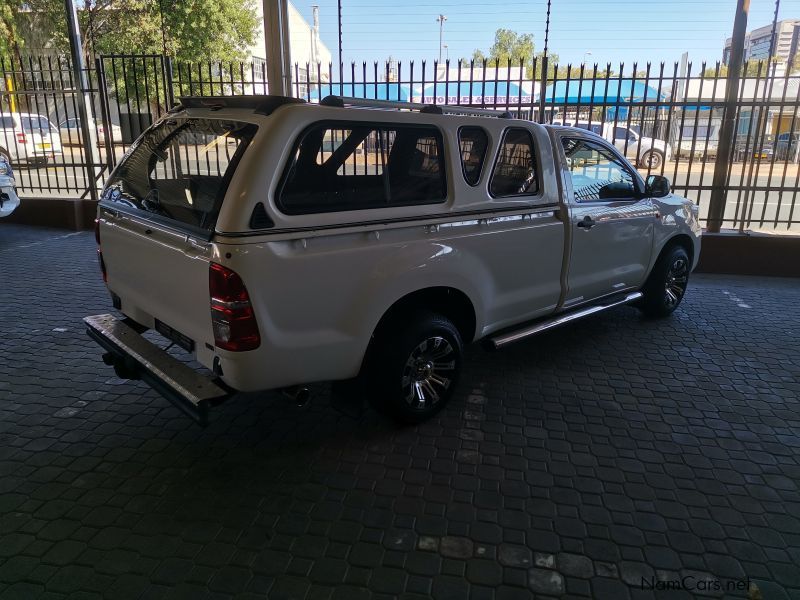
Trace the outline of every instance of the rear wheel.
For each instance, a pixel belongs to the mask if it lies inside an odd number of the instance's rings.
[[[404,423],[419,423],[433,416],[445,406],[451,397],[460,374],[462,363],[463,344],[458,330],[450,320],[441,315],[426,311],[418,311],[397,319],[382,331],[374,341],[374,349],[368,357],[367,377],[370,400],[375,408]]]
[[[687,251],[681,245],[674,245],[664,251],[658,259],[645,285],[642,290],[643,296],[638,306],[646,315],[654,317],[665,317],[671,314],[681,302],[687,288],[690,270],[690,262]]]

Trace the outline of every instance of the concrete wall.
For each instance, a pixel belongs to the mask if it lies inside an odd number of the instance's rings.
[[[800,236],[788,236],[748,233],[744,234],[730,233],[707,234],[703,236],[700,260],[697,268],[697,272],[792,277],[800,277]],[[96,205],[89,199],[66,198],[50,199],[24,199],[19,208],[3,221],[24,224],[63,228],[73,230],[92,229],[96,213]]]

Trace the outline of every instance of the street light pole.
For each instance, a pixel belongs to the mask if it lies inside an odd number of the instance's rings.
[[[584,54],[583,58],[582,63],[584,66],[586,63],[586,57],[592,55],[592,52],[590,51],[585,51]]]
[[[94,156],[96,145],[95,129],[90,125],[91,111],[91,102],[90,91],[82,48],[82,43],[77,13],[74,0],[65,0],[65,9],[74,82],[80,94],[80,100],[77,104],[78,114],[80,123],[86,166],[87,185],[90,197],[93,201],[97,202],[98,198]],[[81,226],[76,222],[76,227]]]
[[[442,61],[443,37],[443,31],[444,23],[447,19],[446,15],[441,14],[437,17],[437,21],[440,25],[439,40],[439,65]]]
[[[711,233],[719,233],[723,222],[728,189],[727,180],[733,149],[736,115],[736,106],[738,97],[743,60],[746,31],[750,0],[737,0],[737,7],[734,21],[730,57],[725,90],[725,102],[722,122],[720,127],[717,157],[715,163],[709,207],[707,218],[707,231]]]
[[[343,92],[343,69],[342,46],[342,4],[341,0],[338,0],[338,54],[339,70],[340,90],[340,94],[344,93]]]
[[[547,0],[547,5],[544,48],[541,63],[541,78],[539,96],[539,114],[538,123],[545,123],[545,93],[547,82],[548,56],[549,29],[550,25],[551,5],[551,0]]]

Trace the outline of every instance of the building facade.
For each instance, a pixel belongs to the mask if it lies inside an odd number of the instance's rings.
[[[779,62],[790,63],[792,58],[796,56],[800,39],[800,19],[786,19],[776,23],[774,39],[772,24],[752,30],[746,34],[744,52],[744,60],[751,60],[755,61],[766,60],[770,59],[770,51],[772,47],[772,54],[778,58]],[[723,61],[725,65],[729,64],[732,42],[732,38],[728,38],[723,49]]]
[[[314,5],[312,17],[313,25],[310,25],[290,1],[288,4],[289,20],[290,54],[291,63],[296,66],[292,73],[292,81],[299,86],[295,88],[301,98],[307,94],[306,86],[311,82],[324,82],[328,80],[329,66],[332,61],[331,51],[321,41],[319,33],[318,7]],[[263,24],[263,5],[260,0],[255,3],[261,25],[258,30],[256,39],[249,52],[251,60],[255,63],[263,63],[266,52],[265,32]],[[319,73],[316,65],[320,65]]]

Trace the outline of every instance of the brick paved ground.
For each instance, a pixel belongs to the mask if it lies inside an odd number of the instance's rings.
[[[645,321],[626,307],[492,355],[474,347],[468,354],[469,371],[454,402],[436,421],[401,430],[369,411],[358,421],[332,409],[324,385],[309,410],[297,410],[276,394],[243,397],[219,408],[209,429],[201,430],[143,384],[117,380],[81,329],[81,317],[110,308],[96,265],[92,236],[0,224],[0,598],[368,598],[413,597],[499,599],[566,595],[614,599],[692,597],[698,592],[656,593],[642,589],[642,578],[734,581],[749,576],[767,600],[800,596],[800,351],[800,288],[799,281],[696,276],[683,306],[670,321]]]

